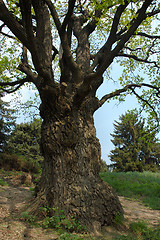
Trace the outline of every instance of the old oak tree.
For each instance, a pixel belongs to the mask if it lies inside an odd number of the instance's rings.
[[[90,1],[86,0],[10,0],[0,0],[0,29],[2,54],[6,54],[5,58],[1,55],[2,59],[1,80],[0,85],[3,90],[9,93],[18,90],[23,84],[31,83],[36,86],[41,100],[40,113],[43,120],[41,132],[41,150],[44,157],[43,171],[40,183],[37,189],[37,196],[34,203],[35,210],[43,204],[63,209],[68,217],[73,215],[90,229],[98,229],[103,225],[113,223],[117,214],[124,212],[116,195],[110,186],[102,181],[99,176],[101,152],[94,125],[93,116],[94,112],[103,105],[106,101],[115,97],[130,93],[136,95],[142,103],[144,109],[148,105],[155,114],[155,106],[152,98],[158,103],[159,89],[157,74],[159,70],[158,43],[160,38],[156,27],[151,26],[152,20],[157,24],[160,5],[156,0],[94,0]],[[103,82],[104,74],[116,58],[123,63],[125,77],[120,79],[122,87],[104,96],[99,100],[96,96],[96,91]],[[10,53],[11,59],[15,61],[13,49],[17,50],[22,48],[21,60],[17,57],[17,69],[10,67],[9,71],[5,71],[6,61]],[[132,72],[135,67],[144,68],[148,78],[146,84],[137,74],[134,78]],[[12,47],[5,52],[4,48],[12,42]],[[57,69],[59,65],[60,74],[59,81]],[[147,95],[142,89],[148,89]],[[135,91],[140,88],[142,91]]]

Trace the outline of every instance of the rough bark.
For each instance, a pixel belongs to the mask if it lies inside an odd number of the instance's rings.
[[[99,177],[101,152],[100,151],[100,143],[96,136],[96,131],[94,126],[93,115],[91,104],[95,104],[93,98],[90,104],[88,99],[79,108],[71,106],[69,100],[63,96],[56,98],[56,104],[48,103],[43,102],[41,106],[41,114],[43,118],[41,147],[44,158],[45,158],[44,163],[42,177],[39,185],[36,198],[40,200],[40,204],[46,204],[53,207],[58,207],[64,210],[65,214],[69,217],[73,216],[80,220],[82,224],[86,225],[89,230],[99,230],[102,225],[113,223],[116,215],[123,212],[122,208],[118,199],[112,188],[108,184],[103,182]]]

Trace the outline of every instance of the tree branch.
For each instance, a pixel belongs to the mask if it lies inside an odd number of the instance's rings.
[[[145,0],[145,1],[140,9],[137,11],[136,18],[132,19],[130,23],[131,25],[127,32],[123,35],[115,47],[112,51],[109,51],[109,49],[107,47],[108,44],[106,44],[104,53],[98,66],[97,70],[93,75],[93,73],[88,76],[89,78],[92,77],[94,78],[102,76],[106,69],[112,62],[115,56],[122,50],[125,45],[125,44],[135,32],[144,19],[145,20],[147,16],[146,11],[148,7],[149,7],[153,0]]]
[[[61,31],[65,31],[67,25],[73,13],[73,12],[75,5],[76,0],[69,0],[68,3],[68,11],[63,22],[61,27]]]
[[[60,35],[61,26],[61,23],[58,16],[57,12],[54,5],[51,1],[52,0],[45,0],[46,4],[47,4],[52,16],[55,23],[57,29]]]
[[[58,50],[53,46],[52,45],[52,49],[54,52],[52,56],[52,62],[57,54],[58,54]]]
[[[92,88],[92,84],[95,81],[99,82],[99,86],[101,83],[101,77],[106,69],[112,62],[115,56],[119,54],[120,51],[124,48],[125,44],[129,39],[135,32],[136,30],[142,22],[142,21],[146,19],[147,15],[146,12],[147,8],[151,5],[152,0],[146,0],[143,4],[141,8],[137,11],[136,18],[132,19],[130,23],[130,27],[127,31],[121,38],[113,50],[111,50],[112,45],[115,43],[117,34],[116,33],[118,26],[119,20],[117,19],[120,19],[121,15],[125,8],[124,6],[118,7],[115,15],[116,15],[114,19],[110,34],[110,36],[114,36],[114,38],[111,37],[110,42],[107,38],[107,41],[97,54],[98,58],[97,57],[97,62],[94,66],[94,69],[97,66],[96,72],[93,72],[89,74],[88,75],[85,79],[85,82],[79,88],[80,90],[84,88],[88,90],[91,86]],[[128,88],[129,90],[129,86],[117,91],[116,92],[106,96],[107,99],[113,97],[114,93],[116,95],[122,94],[120,93],[127,91]],[[104,97],[100,104],[102,104],[106,101]],[[153,63],[158,67],[155,62],[151,62]],[[128,1],[127,0],[126,3],[126,7],[128,3]],[[138,57],[135,59],[138,60]],[[150,63],[149,60],[148,63]],[[98,87],[98,82],[97,85]]]
[[[104,45],[95,56],[95,58],[91,67],[91,71],[93,71],[98,64],[98,69],[102,61],[102,59],[106,53],[106,52],[110,52],[111,48],[114,42],[115,43],[117,40],[116,34],[118,27],[119,21],[123,12],[128,5],[129,4],[126,0],[124,5],[120,5],[117,9],[114,17],[113,22],[109,36],[105,44]]]
[[[126,26],[117,33],[118,40],[119,39],[121,39],[122,35],[127,29],[128,26],[130,25],[131,25],[132,21],[134,21],[134,19],[128,24],[127,25],[127,26]],[[145,14],[145,18],[154,16],[155,15],[159,13],[160,13],[160,10],[156,9],[158,10],[153,11],[149,13],[147,13]],[[145,34],[146,37],[149,37],[149,35]],[[132,34],[134,35],[138,35],[137,32],[136,34]]]
[[[35,66],[36,71],[43,76],[44,74],[42,70],[42,62],[41,64],[39,54],[37,49],[36,38],[34,37],[32,21],[31,6],[31,0],[20,0],[20,5],[22,17],[23,24],[26,30],[28,41],[30,45],[29,51],[30,50],[32,56],[33,62]]]
[[[153,11],[146,14],[146,17],[151,17],[158,14],[159,12],[160,14],[160,9],[157,9]]]
[[[151,108],[155,115],[157,122],[159,122],[158,116],[154,108],[149,102],[150,101],[148,101],[140,96],[140,95],[136,93],[134,89],[131,89],[135,96],[147,105]],[[159,92],[160,94],[160,90],[159,88]],[[156,95],[158,96],[157,93]]]
[[[53,3],[52,4],[51,0],[45,0],[45,1],[49,8],[54,21],[60,37],[64,56],[67,64],[68,64],[69,69],[72,71],[73,75],[78,75],[79,71],[79,70],[78,66],[74,60],[68,41],[67,31],[62,31],[62,26],[60,21],[56,10]]]
[[[5,35],[3,36],[7,37],[11,39],[14,39],[15,41],[15,37],[1,31],[0,34]]]
[[[19,89],[23,84],[27,82],[31,82],[31,80],[29,76],[26,77],[26,78],[12,82],[0,82],[0,87],[3,91],[8,93],[12,93]],[[5,89],[9,86],[12,87],[18,85],[15,89]]]
[[[126,86],[123,88],[117,90],[111,93],[107,94],[103,97],[101,98],[103,99],[99,100],[99,107],[100,107],[108,100],[114,97],[122,95],[120,94],[126,92],[128,92],[126,91],[131,90],[133,92],[135,88],[147,87],[153,89],[157,91],[157,94],[156,94],[159,99],[160,97],[160,96],[158,96],[160,93],[160,88],[152,85],[150,84],[143,83],[141,84],[130,84]]]
[[[138,36],[136,35],[140,36],[143,36],[150,39],[160,39],[160,35],[150,35],[145,33],[139,32],[135,34],[134,35]]]
[[[27,36],[29,42],[32,47],[32,52],[35,46],[34,36],[33,31],[32,21],[31,8],[31,0],[20,0],[19,3],[20,1],[20,6],[22,17],[22,23],[26,30]]]
[[[157,65],[156,61],[150,61],[146,59],[139,58],[135,55],[122,53],[118,53],[117,55],[118,57],[122,57],[131,58],[137,61],[146,63],[150,64],[154,64],[156,66],[154,67],[160,68],[160,66]]]
[[[2,87],[1,89],[5,92],[9,94],[10,94],[17,91],[23,84],[19,84],[15,89],[9,89],[11,90],[5,89]]]
[[[37,50],[37,46],[39,46],[39,43],[34,35],[35,28],[34,30],[32,24],[31,4],[31,0],[20,0],[19,6],[21,7],[22,20],[16,20],[16,19],[11,12],[9,12],[4,3],[3,0],[0,0],[0,18],[4,23],[13,33],[23,44],[31,53],[34,65],[37,72],[46,79],[48,79],[49,72],[48,69],[45,72],[43,68],[44,62],[45,61],[40,61],[39,52],[41,52]],[[50,62],[52,62],[52,56],[50,56]],[[10,37],[9,35],[4,34],[5,36]],[[26,74],[26,71],[22,71],[25,72]],[[3,26],[4,25],[0,26],[3,27]],[[45,45],[48,46],[48,44]],[[49,64],[52,65],[52,63]]]
[[[38,75],[31,70],[29,65],[28,62],[27,53],[27,49],[24,45],[22,48],[22,50],[21,63],[18,67],[19,70],[24,73],[33,80],[31,81],[35,83],[36,83],[36,82]]]
[[[18,22],[14,17],[12,13],[10,12],[9,12],[4,3],[3,0],[0,0],[0,19],[12,32],[28,49],[29,47],[29,45],[26,33],[24,29]]]
[[[53,82],[54,76],[53,78],[52,63],[52,39],[51,28],[50,15],[47,4],[42,0],[38,1],[36,0],[32,0],[32,6],[33,6],[36,17],[36,22],[37,24],[35,40],[36,38],[36,52],[39,63],[37,67],[39,74],[46,80],[44,81]],[[24,0],[27,1],[29,0]]]
[[[100,17],[102,13],[102,11],[100,10],[95,10],[95,15],[92,20],[92,21],[89,22],[83,29],[83,31],[87,32],[88,37],[95,29],[97,25],[98,20]],[[87,17],[86,18],[87,20]]]
[[[6,25],[3,23],[0,27],[0,33],[5,36],[12,39],[15,39],[15,37],[6,33],[2,32],[2,30]]]
[[[35,83],[37,79],[38,74],[37,76],[37,74],[32,72],[28,64],[27,63],[23,63],[23,61],[18,67],[19,70],[24,73],[29,77],[30,77],[30,81],[34,82]]]
[[[116,35],[120,19],[122,15],[122,14],[126,8],[129,4],[130,3],[126,0],[124,2],[125,4],[120,5],[117,9],[114,17],[113,22],[111,29],[110,34],[106,43],[111,41],[112,45],[117,39]]]

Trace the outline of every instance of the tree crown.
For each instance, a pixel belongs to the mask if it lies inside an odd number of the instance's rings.
[[[52,92],[52,96],[58,96],[56,94],[69,95],[70,102],[77,102],[80,104],[89,96],[95,96],[96,91],[103,81],[103,76],[107,69],[111,66],[113,61],[117,60],[124,68],[122,76],[120,80],[122,87],[114,92],[106,94],[102,99],[98,100],[93,111],[100,107],[109,99],[128,93],[135,94],[142,104],[143,109],[148,107],[157,118],[156,109],[159,105],[159,62],[159,40],[158,29],[159,3],[154,0],[135,0],[95,1],[77,0],[60,1],[42,0],[38,1],[34,0],[6,1],[0,0],[0,15],[1,25],[0,29],[2,45],[1,61],[2,67],[0,72],[2,80],[0,84],[1,88],[8,92],[12,92],[16,90],[26,83],[30,82],[34,83],[38,90],[43,102],[42,90],[46,90]],[[146,84],[138,72],[141,68],[148,76]],[[57,71],[58,67],[61,73],[60,78],[57,83]],[[11,44],[8,48],[8,43],[5,39],[10,39]],[[18,69],[15,71],[17,63],[19,63]],[[136,90],[142,88],[142,92]],[[14,77],[18,78],[13,82]],[[133,73],[135,69],[138,71]]]

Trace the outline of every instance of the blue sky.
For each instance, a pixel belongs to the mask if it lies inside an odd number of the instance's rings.
[[[111,163],[108,157],[108,155],[110,152],[110,150],[114,149],[114,146],[111,141],[111,137],[110,134],[113,133],[114,128],[113,126],[114,120],[119,120],[120,115],[124,114],[127,110],[129,110],[133,109],[137,107],[138,109],[138,104],[135,97],[133,96],[127,96],[125,102],[119,104],[117,100],[113,100],[108,103],[106,103],[99,109],[98,109],[94,115],[95,124],[96,128],[97,136],[99,140],[101,145],[102,159],[106,161],[107,165]],[[105,85],[106,85],[104,82],[101,88],[106,87]],[[99,89],[98,92],[101,93],[101,89]]]
[[[110,134],[113,133],[114,128],[113,126],[114,120],[119,120],[120,115],[124,114],[127,110],[138,108],[139,106],[135,96],[132,96],[128,95],[125,100],[124,102],[120,103],[116,100],[111,100],[108,104],[107,102],[99,109],[95,112],[94,117],[97,135],[98,138],[100,142],[101,146],[102,159],[108,164],[110,164],[111,163],[108,156],[111,150],[115,148],[111,141],[111,137]],[[104,82],[100,87],[97,92],[97,95],[99,99],[106,94],[119,88],[118,78],[120,77],[121,73],[121,69],[117,64],[113,64],[113,69],[111,75],[114,80],[114,83],[112,80],[108,81],[103,80],[105,81]]]

